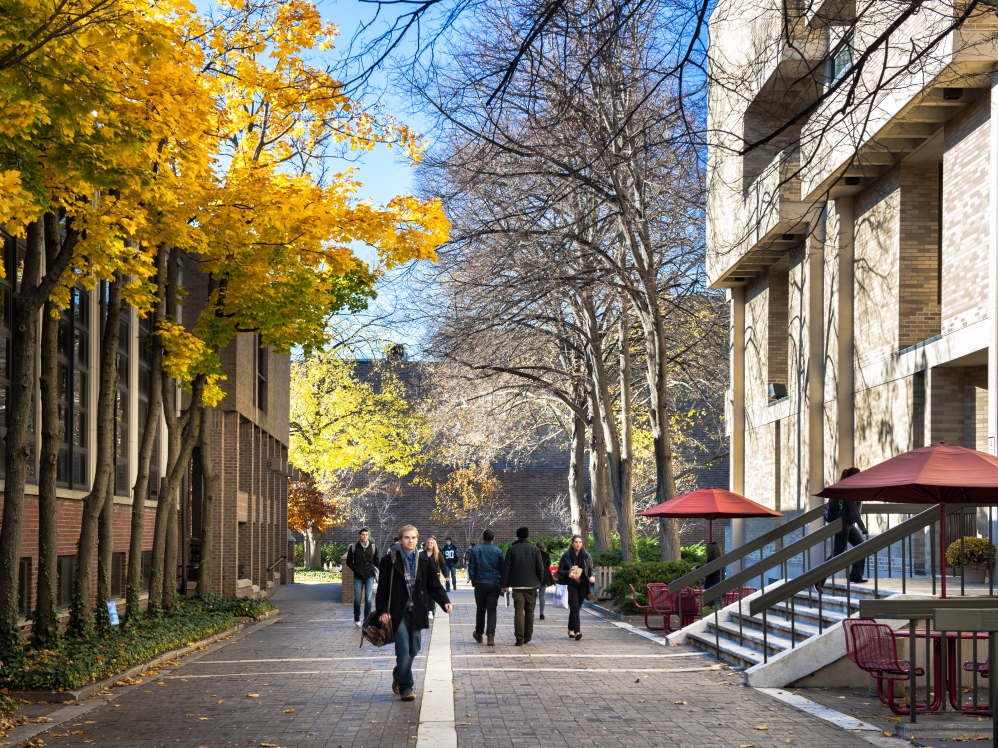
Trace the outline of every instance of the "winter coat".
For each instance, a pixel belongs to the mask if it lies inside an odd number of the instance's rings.
[[[484,541],[468,551],[466,567],[469,579],[473,585],[494,585],[499,584],[504,560],[503,552],[488,541]]]
[[[503,588],[537,588],[541,586],[544,575],[544,569],[540,550],[526,539],[515,541],[507,550],[499,584]]]
[[[365,580],[375,576],[375,570],[378,566],[380,559],[376,545],[373,541],[369,541],[368,546],[365,550],[359,543],[352,543],[348,549],[346,563],[347,567],[352,570],[356,579]]]
[[[544,569],[545,575],[542,581],[542,586],[553,586],[555,582],[550,570],[551,563],[550,558],[550,554],[545,550],[541,551],[542,562]]]
[[[458,559],[458,552],[459,550],[457,545],[450,543],[452,544],[446,544],[440,548],[443,555],[444,563],[448,566],[456,566]]]
[[[382,557],[379,569],[379,579],[375,601],[376,611],[379,616],[387,612],[391,616],[393,631],[397,631],[405,613],[408,600],[408,591],[403,564],[405,563],[403,551],[397,550],[393,561],[391,552]],[[441,581],[436,565],[423,553],[416,551],[416,562],[415,581],[412,604],[412,623],[416,630],[429,628],[428,610],[430,597],[442,607],[450,603]]]
[[[576,586],[580,588],[584,588],[588,593],[590,583],[589,579],[595,576],[594,568],[590,554],[585,551],[581,551],[581,556],[572,557],[572,550],[571,548],[562,555],[559,563],[558,574],[559,582],[563,584]],[[582,566],[583,572],[578,580],[572,580],[570,576],[570,571],[573,565]]]

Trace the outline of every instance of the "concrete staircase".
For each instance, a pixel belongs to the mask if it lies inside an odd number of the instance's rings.
[[[820,615],[817,592],[798,592],[794,597],[794,623],[792,627],[789,600],[767,611],[764,623],[763,615],[749,616],[747,602],[743,600],[741,614],[736,604],[720,611],[716,625],[713,614],[683,630],[679,639],[728,663],[748,670],[764,663],[764,649],[768,651],[769,661],[791,648],[791,637],[796,641],[795,649],[800,650],[819,637],[819,619],[823,633],[827,632],[845,618],[858,612],[860,599],[877,597],[872,585],[850,586],[848,600],[845,584],[828,584],[824,587]]]

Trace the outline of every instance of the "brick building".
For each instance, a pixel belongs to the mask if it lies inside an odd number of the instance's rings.
[[[998,183],[998,124],[996,19],[980,15],[952,28],[955,4],[930,3],[934,11],[912,15],[896,31],[895,44],[869,51],[871,63],[862,66],[863,46],[890,27],[894,6],[843,2],[782,3],[771,0],[722,0],[711,16],[708,185],[708,275],[713,288],[726,288],[731,308],[731,379],[727,420],[731,449],[731,488],[773,508],[795,512],[818,505],[813,495],[853,464],[863,469],[912,448],[945,441],[995,453],[998,400],[988,395],[998,388]],[[940,41],[931,56],[908,68],[909,49],[924,49],[931,39]],[[744,522],[734,522],[734,544],[744,536]]]
[[[225,397],[216,409],[211,423],[215,465],[220,477],[219,496],[214,505],[215,553],[211,560],[216,593],[266,596],[280,581],[288,581],[285,563],[268,570],[275,560],[287,555],[287,467],[289,358],[258,347],[253,335],[241,335],[222,352]],[[64,313],[59,353],[65,383],[61,405],[69,427],[58,461],[59,577],[58,605],[69,605],[84,498],[90,487],[95,467],[96,418],[101,309],[99,288],[89,292],[79,287],[73,291],[71,307]],[[114,546],[112,592],[123,599],[130,530],[132,487],[136,478],[139,443],[149,396],[149,359],[143,342],[150,331],[132,308],[124,307],[121,320],[114,495]],[[21,614],[29,620],[33,610],[38,559],[37,446],[40,442],[40,399],[36,392],[21,550],[20,577]],[[181,539],[176,566],[179,584],[183,585],[182,562],[191,564],[188,575],[193,581],[201,528],[201,484],[197,456],[184,477],[178,523]],[[10,287],[24,245],[0,231],[6,278],[0,279],[0,429],[0,438],[4,437],[7,363]],[[150,567],[154,521],[162,473],[166,463],[165,422],[162,417],[151,467],[150,489],[146,505],[144,567]],[[208,287],[192,259],[184,258],[182,281],[189,294],[180,320],[193,323]],[[0,500],[3,493],[3,451],[0,447]],[[192,592],[195,581],[186,584]]]

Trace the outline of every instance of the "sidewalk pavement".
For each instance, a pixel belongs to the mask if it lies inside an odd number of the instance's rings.
[[[39,734],[46,746],[128,748],[170,746],[279,746],[283,748],[402,748],[419,743],[421,748],[492,746],[541,746],[545,748],[675,746],[775,747],[868,748],[873,738],[841,729],[741,684],[741,677],[688,646],[666,647],[584,612],[581,642],[567,639],[567,611],[546,607],[547,621],[536,620],[533,641],[524,647],[513,647],[513,609],[500,602],[497,647],[474,643],[474,600],[469,586],[452,593],[455,609],[450,619],[438,609],[434,649],[425,631],[422,654],[416,661],[416,702],[405,704],[391,694],[392,649],[358,648],[359,630],[353,625],[351,608],[332,602],[331,585],[298,585],[281,588],[274,599],[282,615],[251,627],[231,640],[184,659],[140,685],[113,690],[109,700],[95,699],[88,710]],[[423,681],[429,649],[432,674]]]

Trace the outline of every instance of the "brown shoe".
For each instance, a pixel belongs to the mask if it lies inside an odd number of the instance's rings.
[[[393,693],[397,695],[400,694],[400,685],[397,679],[393,678],[393,682],[392,687]]]
[[[495,641],[494,636],[488,636],[487,639],[487,646],[495,646]]]
[[[473,636],[474,640],[481,645],[483,641],[483,637],[481,633],[477,632],[473,632]]]
[[[401,693],[401,701],[414,701],[416,697],[413,691],[407,689]]]

